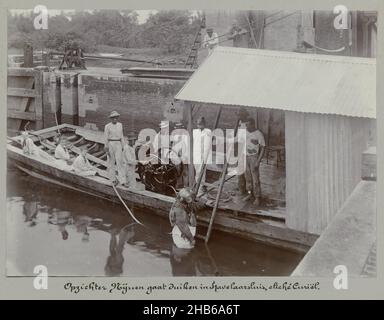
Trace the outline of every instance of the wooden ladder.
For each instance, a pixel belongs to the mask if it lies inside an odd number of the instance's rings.
[[[205,23],[206,19],[205,20],[205,15],[203,15],[199,29],[195,37],[194,42],[184,66],[185,68],[189,67],[190,68],[194,68],[196,65],[198,53],[199,48],[200,50],[201,40],[202,31],[205,27]]]

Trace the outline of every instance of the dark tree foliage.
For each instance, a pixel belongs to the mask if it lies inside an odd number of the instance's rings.
[[[160,11],[150,16],[145,24],[138,24],[137,13],[131,10],[94,10],[90,12],[86,11],[67,13],[49,17],[48,30],[34,30],[33,25],[33,20],[35,16],[32,12],[28,15],[14,15],[8,14],[8,47],[23,48],[25,41],[37,49],[63,50],[68,43],[75,43],[88,52],[96,51],[98,45],[106,45],[125,48],[160,48],[163,52],[176,54],[188,52],[191,46],[199,25],[198,17],[194,16],[188,11]]]

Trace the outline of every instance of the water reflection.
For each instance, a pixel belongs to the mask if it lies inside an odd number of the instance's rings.
[[[172,274],[175,276],[197,276],[196,270],[196,266],[197,267],[195,263],[196,259],[194,256],[194,250],[189,249],[185,249],[179,248],[174,245],[172,245],[170,260],[172,268]]]
[[[108,256],[105,268],[105,272],[107,276],[117,276],[123,274],[123,265],[124,261],[123,252],[125,243],[132,244],[135,233],[133,226],[137,223],[132,223],[132,224],[125,226],[122,228],[115,226],[109,230],[111,238],[109,244],[109,249],[110,255]]]
[[[26,222],[28,226],[32,227],[36,225],[36,223],[38,212],[38,203],[37,196],[32,194],[25,198],[24,197],[23,213],[25,217],[25,218],[24,222]]]
[[[193,250],[179,249],[173,245],[170,233],[171,229],[167,220],[141,209],[133,208],[135,214],[142,220],[146,227],[134,223],[122,206],[87,195],[81,194],[42,182],[26,175],[15,169],[9,169],[7,174],[8,252],[7,260],[8,264],[7,271],[8,275],[32,275],[34,266],[38,264],[46,264],[51,275],[94,276],[227,276],[288,275],[301,259],[302,255],[243,240],[219,233],[213,236],[209,246],[199,241]]]

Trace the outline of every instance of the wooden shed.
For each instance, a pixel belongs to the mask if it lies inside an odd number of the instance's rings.
[[[274,51],[239,48],[217,47],[177,94],[175,99],[184,101],[186,108],[191,108],[195,104],[204,104],[206,108],[221,106],[232,108],[250,108],[278,110],[283,111],[286,173],[286,226],[292,229],[315,234],[320,234],[341,207],[361,178],[361,155],[368,146],[376,144],[376,60],[372,58],[361,58]]]

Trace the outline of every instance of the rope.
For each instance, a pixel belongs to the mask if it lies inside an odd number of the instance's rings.
[[[176,189],[171,185],[168,186],[174,191],[175,195],[176,197],[177,195],[178,194]]]
[[[119,199],[126,209],[130,215],[134,220],[135,221],[139,224],[144,226],[134,215],[127,205],[126,204],[118,192],[116,187],[112,182],[112,186],[115,192]]]

